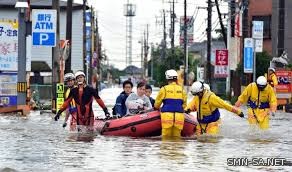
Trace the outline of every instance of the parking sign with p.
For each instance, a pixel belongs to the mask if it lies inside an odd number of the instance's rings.
[[[56,45],[56,10],[41,10],[33,9],[32,12],[32,44],[35,46],[42,46],[55,47]]]

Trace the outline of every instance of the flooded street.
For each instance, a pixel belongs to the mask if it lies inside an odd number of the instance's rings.
[[[227,165],[227,158],[247,158],[251,160],[253,158],[285,158],[292,161],[292,136],[291,132],[292,114],[277,112],[276,116],[270,121],[271,129],[265,132],[260,132],[249,127],[246,119],[242,119],[228,112],[222,110],[222,120],[221,133],[218,138],[202,138],[198,139],[192,138],[162,141],[160,137],[154,138],[105,137],[100,135],[94,136],[74,133],[70,133],[67,129],[62,128],[63,118],[56,123],[53,119],[53,114],[47,113],[33,112],[27,117],[19,117],[15,115],[9,116],[0,116],[0,171],[8,170],[15,171],[155,171],[246,171],[291,171],[292,167],[286,166],[241,166],[234,167]],[[112,97],[111,91],[101,96]],[[114,102],[105,101],[107,105]]]

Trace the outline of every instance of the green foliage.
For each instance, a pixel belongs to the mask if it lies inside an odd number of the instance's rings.
[[[184,64],[185,57],[184,54],[183,49],[179,47],[175,47],[174,51],[170,50],[172,49],[167,49],[166,52],[166,57],[163,59],[161,56],[161,49],[159,49],[159,46],[152,51],[152,57],[154,58],[153,69],[153,74],[154,72],[153,78],[156,82],[156,86],[162,86],[166,84],[167,82],[165,78],[165,71],[169,69],[171,69],[178,70],[180,66]],[[192,71],[196,74],[196,68],[199,62],[199,60],[195,60],[192,58],[193,56],[189,54],[188,58],[189,62],[188,61],[189,66],[188,71]],[[148,63],[149,70],[151,70],[151,66],[149,65],[151,62]]]
[[[256,77],[264,75],[264,74],[268,72],[267,71],[270,65],[270,62],[272,58],[272,56],[271,56],[265,51],[261,53],[257,53],[256,56]]]

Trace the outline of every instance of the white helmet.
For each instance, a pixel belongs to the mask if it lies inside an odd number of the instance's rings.
[[[271,67],[268,69],[272,71],[275,72],[275,69]]]
[[[202,82],[198,81],[197,81],[193,83],[191,87],[191,93],[194,95],[198,93],[203,91],[204,89],[204,84]]]
[[[262,86],[266,86],[267,84],[267,79],[263,76],[259,76],[257,79],[256,83],[258,84],[256,85]]]
[[[171,69],[172,70],[167,70],[165,73],[167,81],[168,80],[177,79],[178,75],[178,74],[175,70]]]
[[[77,71],[75,74],[75,76],[76,80],[78,76],[82,75],[84,78],[85,76],[84,72],[80,71]]]
[[[75,80],[75,77],[73,73],[66,73],[64,76],[64,81],[66,82],[71,80]]]
[[[209,91],[210,90],[210,86],[208,84],[204,83],[203,86],[204,84],[204,89],[208,90]]]

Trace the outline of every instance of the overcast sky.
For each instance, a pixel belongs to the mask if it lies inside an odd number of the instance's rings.
[[[109,59],[109,63],[120,69],[124,69],[126,65],[126,18],[123,14],[124,6],[127,2],[127,0],[88,0],[89,4],[94,6],[93,7],[97,10],[98,16],[100,34],[102,38],[103,48],[104,48]],[[130,3],[136,4],[136,15],[133,19],[133,26],[132,55],[133,65],[140,67],[141,65],[141,45],[138,43],[141,38],[143,33],[146,28],[146,24],[149,24],[149,43],[159,43],[163,37],[163,28],[161,24],[162,18],[162,10],[164,9],[167,11],[166,16],[166,25],[168,30],[170,27],[170,14],[169,16],[170,5],[169,0],[129,0]],[[207,5],[206,0],[187,0],[188,4],[187,11],[187,16],[194,16],[195,20],[194,25],[194,41],[198,42],[206,39],[206,34],[205,30],[207,24],[206,20],[207,16],[207,9],[197,9],[197,7],[206,7]],[[175,29],[175,44],[179,45],[179,17],[184,15],[184,0],[175,0],[175,11],[177,18]],[[216,8],[213,6],[213,25],[219,27]],[[223,13],[227,13],[227,4],[219,1]],[[169,35],[168,35],[168,43],[170,42]]]

